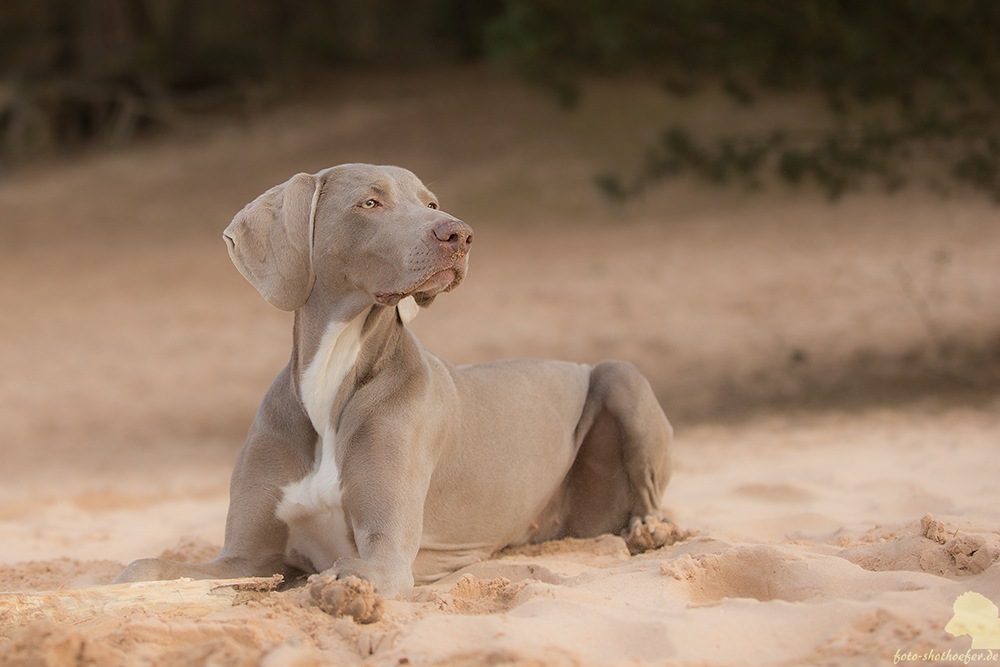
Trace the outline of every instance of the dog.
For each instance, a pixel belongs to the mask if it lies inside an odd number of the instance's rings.
[[[425,350],[405,325],[440,294],[455,289],[466,276],[473,237],[471,226],[439,209],[438,200],[413,173],[398,167],[348,164],[294,177],[262,194],[238,213],[223,234],[232,260],[240,272],[272,306],[294,313],[292,358],[267,391],[234,468],[223,551],[212,561],[194,565],[153,558],[131,562],[115,582],[280,575],[290,580],[317,573],[330,582],[358,576],[383,596],[408,598],[415,583],[431,582],[510,545],[608,533],[628,534],[632,550],[663,546],[672,536],[659,522],[661,500],[671,475],[671,427],[647,380],[628,362],[606,361],[593,365],[541,360],[508,360],[456,367]]]

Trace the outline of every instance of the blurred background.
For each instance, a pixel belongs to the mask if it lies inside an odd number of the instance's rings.
[[[640,74],[666,94],[684,98],[713,86],[747,108],[767,92],[809,91],[822,97],[832,117],[802,127],[779,121],[711,137],[691,136],[693,118],[672,119],[630,179],[608,171],[597,179],[611,197],[628,197],[668,174],[688,170],[713,181],[742,180],[755,183],[760,172],[775,171],[792,183],[813,177],[835,197],[871,173],[889,190],[899,188],[914,175],[903,168],[920,155],[945,164],[926,182],[941,190],[945,174],[1000,197],[1000,142],[996,114],[1000,85],[1000,56],[993,39],[1000,27],[1000,8],[987,0],[916,0],[900,3],[871,3],[847,0],[762,0],[757,2],[657,0],[563,2],[559,0],[267,0],[198,2],[194,0],[8,0],[0,11],[0,127],[3,157],[8,163],[38,152],[95,142],[119,147],[142,135],[172,129],[188,114],[219,112],[250,114],[317,87],[317,76],[363,68],[415,72],[481,62],[544,87],[559,105],[571,108],[580,102],[580,77],[589,74],[612,78]]]
[[[1000,5],[990,0],[920,0],[886,3],[845,0],[585,0],[3,0],[0,11],[0,466],[10,480],[37,463],[113,473],[142,460],[211,460],[228,469],[268,383],[285,363],[290,347],[290,316],[268,307],[230,265],[219,234],[245,202],[296,173],[354,161],[399,164],[418,174],[477,234],[470,278],[412,324],[426,347],[457,364],[524,355],[592,362],[609,357],[629,359],[648,375],[668,415],[678,424],[731,422],[768,409],[856,409],[925,399],[994,406],[1000,358]]]

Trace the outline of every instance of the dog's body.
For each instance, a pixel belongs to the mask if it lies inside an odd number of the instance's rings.
[[[423,349],[404,324],[439,293],[457,287],[466,273],[473,230],[438,209],[435,198],[412,173],[393,167],[343,165],[312,175],[301,174],[262,195],[239,213],[224,234],[235,264],[271,304],[296,312],[292,358],[268,390],[234,470],[224,549],[212,562],[194,565],[156,559],[135,560],[118,578],[118,582],[188,577],[287,576],[318,572],[335,577],[358,575],[388,597],[407,594],[415,582],[432,581],[511,544],[625,531],[656,515],[669,476],[671,429],[646,380],[627,362],[603,362],[593,367],[565,362],[517,360],[456,368]]]

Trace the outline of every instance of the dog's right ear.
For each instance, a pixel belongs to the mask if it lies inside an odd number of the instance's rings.
[[[305,303],[312,289],[315,278],[312,263],[312,239],[316,204],[321,185],[317,177],[303,173],[295,176],[285,183],[270,189],[245,207],[235,217],[223,234],[231,258],[238,270],[269,303],[282,310],[291,311],[298,309]]]

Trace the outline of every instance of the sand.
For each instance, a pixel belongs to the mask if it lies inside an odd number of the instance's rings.
[[[0,665],[598,665],[637,664],[734,665],[957,663],[1000,661],[1000,648],[972,648],[975,637],[946,631],[960,595],[973,591],[996,604],[1000,597],[1000,208],[968,192],[944,197],[914,187],[894,197],[866,190],[831,206],[818,191],[716,189],[681,180],[621,209],[603,203],[590,178],[604,167],[629,165],[663,123],[695,113],[705,126],[732,124],[735,111],[716,99],[675,102],[634,81],[588,83],[583,109],[567,114],[522,85],[474,69],[370,83],[361,74],[324,81],[323,90],[243,121],[193,122],[172,135],[114,153],[99,152],[28,165],[0,181],[0,593],[56,591],[104,585],[131,559],[156,554],[191,561],[209,559],[222,544],[229,473],[257,404],[289,353],[290,317],[267,306],[231,266],[219,235],[234,213],[256,195],[293,174],[347,161],[389,162],[411,167],[477,234],[469,278],[411,325],[426,347],[457,364],[514,356],[630,360],[646,373],[676,428],[675,475],[664,499],[664,513],[693,536],[675,545],[631,557],[619,535],[519,547],[416,591],[413,601],[382,600],[381,619],[369,625],[329,614],[302,589],[278,592],[226,609],[165,611],[139,607],[21,622],[0,615]],[[812,100],[762,102],[748,122],[809,116]]]

